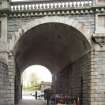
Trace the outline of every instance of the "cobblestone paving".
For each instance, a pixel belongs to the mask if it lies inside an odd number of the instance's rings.
[[[45,101],[43,100],[23,100],[17,105],[47,105]]]

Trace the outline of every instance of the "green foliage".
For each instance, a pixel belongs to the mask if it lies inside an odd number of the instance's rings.
[[[30,81],[29,85],[25,86],[23,86],[23,90],[31,91],[36,90],[40,90],[41,88],[39,80],[37,76],[33,73],[30,75]]]

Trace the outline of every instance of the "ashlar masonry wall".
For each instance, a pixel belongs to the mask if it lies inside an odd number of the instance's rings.
[[[90,84],[89,86],[90,82],[91,68],[91,52],[88,52],[87,54],[83,56],[73,63],[64,68],[60,73],[56,74],[56,82],[55,80],[56,84],[55,82],[56,87],[55,85],[56,91],[58,93],[68,95],[71,97],[71,100],[74,96],[75,98],[79,97],[81,101],[81,105],[91,105],[89,104],[90,94],[91,96],[90,91]]]
[[[0,105],[10,105],[9,102],[9,92],[8,88],[9,84],[8,73],[8,68],[7,64],[6,64],[2,62],[0,62]]]
[[[92,54],[91,58],[92,56],[91,69],[92,67],[91,72],[91,85],[90,83],[91,87],[91,92],[90,90],[91,94],[91,98],[90,101],[91,105],[105,105],[105,50],[100,50],[102,49],[98,50],[95,49],[92,53]]]

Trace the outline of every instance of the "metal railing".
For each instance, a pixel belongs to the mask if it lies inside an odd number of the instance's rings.
[[[36,9],[36,11],[40,10],[44,11],[42,10],[49,10],[64,9],[79,8],[83,8],[92,6],[93,4],[92,0],[70,0],[72,1],[68,1],[56,2],[52,1],[48,2],[49,1],[43,2],[45,1],[41,2],[37,2],[33,1],[27,2],[12,2],[10,3],[10,7],[11,11],[35,11]]]

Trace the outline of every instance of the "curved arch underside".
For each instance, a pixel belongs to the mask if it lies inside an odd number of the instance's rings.
[[[70,26],[60,23],[46,23],[37,26],[27,31],[19,40],[16,46],[15,51],[16,57],[15,55],[16,63],[17,65],[20,70],[22,70],[29,66],[29,65],[36,64],[42,65],[45,66],[51,70],[51,72],[56,72],[61,70],[65,67],[71,63],[75,62],[77,60],[87,52],[90,50],[90,45],[86,38],[83,35],[83,34],[74,28]]]

